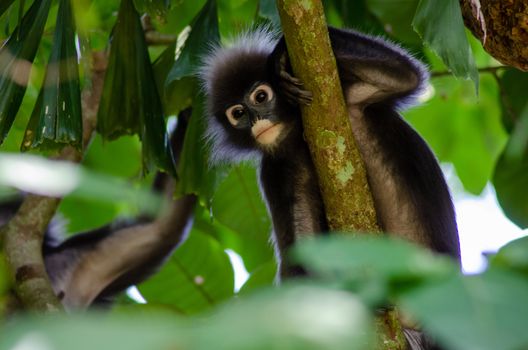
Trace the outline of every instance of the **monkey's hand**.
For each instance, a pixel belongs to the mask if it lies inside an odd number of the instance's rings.
[[[279,63],[279,75],[280,79],[279,82],[281,91],[289,102],[293,105],[308,105],[312,102],[313,96],[311,92],[306,90],[302,90],[303,82],[299,79],[292,76],[288,71],[288,59],[287,52],[283,52],[280,58]]]

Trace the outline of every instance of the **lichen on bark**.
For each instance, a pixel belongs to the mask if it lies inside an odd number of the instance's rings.
[[[321,2],[312,0],[303,1],[277,1],[283,29],[294,74],[302,80],[307,90],[313,93],[314,99],[311,105],[302,107],[304,132],[317,172],[329,225],[332,230],[371,232],[379,232],[373,201],[367,182],[365,169],[353,136],[352,129],[343,96],[335,61],[331,47]]]
[[[366,171],[352,133],[353,126],[350,122],[341,87],[335,59],[331,47],[321,0],[305,0],[301,1],[277,0],[277,5],[289,55],[294,74],[303,81],[305,88],[313,93],[313,104],[301,108],[304,132],[317,173],[330,229],[335,231],[366,232],[379,233],[373,201],[366,177]],[[406,343],[396,310],[389,310],[378,317],[376,322],[379,336],[377,349],[406,349]]]

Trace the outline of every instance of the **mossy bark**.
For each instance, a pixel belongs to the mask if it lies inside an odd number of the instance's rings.
[[[277,3],[290,59],[295,75],[303,81],[305,88],[313,93],[313,103],[302,108],[304,132],[317,172],[329,225],[332,230],[379,232],[372,196],[367,182],[365,169],[354,139],[338,75],[335,58],[332,51],[322,5],[319,0],[292,1],[286,0],[278,0]]]
[[[316,169],[330,228],[334,231],[371,232],[375,234],[380,232],[372,197],[367,181],[365,168],[355,141],[347,111],[337,70],[336,62],[331,47],[322,4],[320,0],[277,0],[277,5],[294,75],[302,80],[306,89],[313,93],[313,103],[302,108],[304,132]],[[378,349],[406,349],[406,343],[396,311],[390,310],[379,317],[376,322],[380,336]]]

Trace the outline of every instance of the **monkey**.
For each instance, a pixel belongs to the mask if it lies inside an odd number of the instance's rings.
[[[322,198],[308,147],[303,137],[300,106],[311,102],[312,95],[291,72],[284,38],[261,28],[242,35],[230,47],[215,46],[204,59],[199,73],[206,99],[206,126],[205,138],[211,145],[211,163],[235,163],[246,160],[257,162],[261,190],[272,220],[275,251],[279,265],[279,278],[293,277],[303,273],[302,267],[290,265],[284,260],[288,251],[298,238],[328,231]],[[426,143],[413,128],[404,121],[399,112],[414,103],[427,86],[429,75],[425,66],[402,48],[378,37],[369,36],[355,31],[328,27],[329,35],[355,139],[366,168],[367,178],[373,197],[378,221],[383,231],[414,242],[460,261],[460,248],[454,208],[448,188],[437,160]]]

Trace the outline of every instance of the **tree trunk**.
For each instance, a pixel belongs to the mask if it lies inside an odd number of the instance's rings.
[[[322,4],[320,0],[293,1],[289,0],[277,0],[277,5],[292,67],[295,75],[303,81],[305,88],[313,93],[313,102],[310,106],[302,107],[302,113],[304,132],[316,169],[330,228],[334,231],[352,231],[380,233],[372,197],[367,181],[365,168],[355,141],[343,96],[334,55],[331,47]],[[391,310],[378,317],[377,321],[380,337],[378,349],[406,349],[406,343],[396,311]]]

